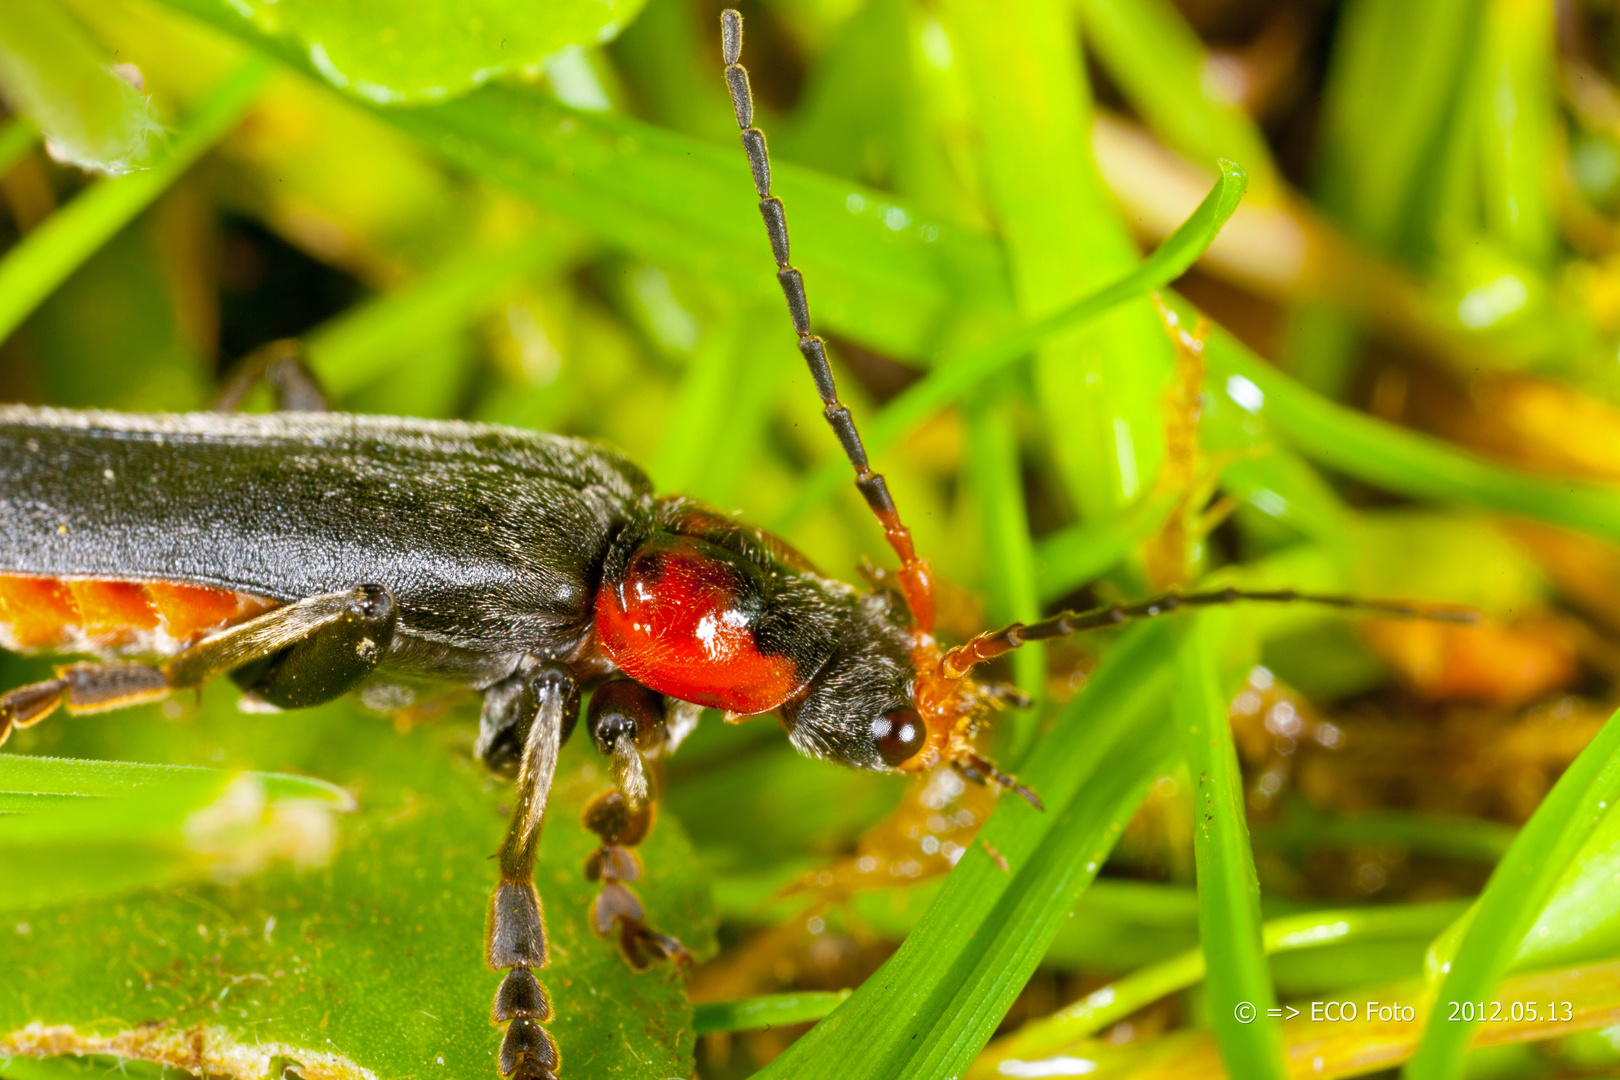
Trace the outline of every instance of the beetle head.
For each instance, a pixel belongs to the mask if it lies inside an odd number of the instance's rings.
[[[980,756],[972,741],[987,715],[1002,702],[970,677],[948,678],[941,666],[942,653],[932,636],[916,628],[904,600],[886,588],[860,596],[849,627],[834,652],[800,697],[784,704],[781,710],[791,740],[800,753],[874,771],[918,773],[946,762],[973,778],[1012,784]]]

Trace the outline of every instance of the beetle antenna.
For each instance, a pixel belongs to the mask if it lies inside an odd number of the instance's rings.
[[[850,411],[839,399],[824,339],[812,333],[808,304],[801,272],[790,264],[788,233],[782,201],[771,193],[770,165],[764,133],[753,125],[753,103],[747,71],[739,62],[743,38],[742,16],[736,9],[726,9],[721,16],[725,76],[777,269],[777,274],[798,339],[798,347],[807,364],[824,405],[824,414],[856,473],[856,485],[882,527],[889,544],[899,558],[901,586],[918,632],[931,633],[934,620],[934,599],[931,572],[926,561],[917,555],[909,529],[904,525],[883,475],[873,470]]]
[[[1226,605],[1244,602],[1283,603],[1298,602],[1403,618],[1415,618],[1474,626],[1480,621],[1479,613],[1467,609],[1434,607],[1396,601],[1368,600],[1349,596],[1305,593],[1290,589],[1257,591],[1231,587],[1207,592],[1185,594],[1170,592],[1132,604],[1106,606],[1082,612],[1068,611],[1028,625],[1015,622],[999,630],[980,634],[965,644],[947,651],[941,665],[947,678],[960,678],[976,665],[1015,650],[1030,641],[1048,639],[1091,630],[1110,628],[1141,620],[1168,615],[1185,608]]]

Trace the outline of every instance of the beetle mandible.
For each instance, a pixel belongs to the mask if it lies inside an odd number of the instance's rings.
[[[791,263],[783,203],[773,195],[764,134],[755,127],[738,12],[721,16],[725,76],[791,321],[829,422],[900,565],[891,583],[865,593],[822,574],[784,541],[682,497],[658,496],[641,470],[614,451],[586,441],[487,425],[331,414],[291,345],[262,349],[220,396],[220,411],[166,416],[0,406],[0,646],[94,656],[0,696],[0,739],[55,712],[91,713],[154,700],[225,674],[241,685],[246,704],[285,709],[313,706],[389,676],[424,676],[465,685],[483,694],[476,755],[494,770],[515,776],[517,800],[502,844],[485,945],[489,966],[503,972],[491,1015],[506,1028],[498,1058],[501,1076],[555,1080],[562,1060],[545,1025],[553,1007],[534,974],[548,959],[541,903],[531,878],[558,750],[574,728],[587,691],[586,731],[611,764],[615,784],[588,804],[583,823],[602,840],[585,872],[601,885],[591,916],[598,934],[614,934],[631,966],[688,958],[679,942],[653,928],[629,884],[641,874],[634,848],[652,825],[647,761],[674,750],[706,707],[741,717],[775,712],[799,752],[861,769],[914,774],[942,765],[1040,801],[978,752],[975,738],[987,717],[1017,694],[972,678],[975,666],[1032,641],[1169,613],[1183,606],[1301,599],[1405,615],[1437,613],[1346,598],[1232,590],[1176,595],[1008,626],[947,649],[934,638],[934,582],[836,389],[824,339],[813,334],[803,279]],[[229,411],[259,379],[278,390],[283,411],[265,416]]]

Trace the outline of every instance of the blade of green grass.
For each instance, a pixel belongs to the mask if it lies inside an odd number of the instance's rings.
[[[1030,1023],[990,1045],[968,1074],[968,1080],[985,1080],[998,1074],[997,1067],[1004,1060],[1034,1061],[1058,1054],[1165,996],[1194,985],[1206,977],[1206,956],[1203,948],[1195,948],[1146,967],[1093,992],[1056,1013]],[[1467,901],[1443,901],[1386,907],[1331,909],[1271,920],[1261,928],[1265,955],[1351,943],[1428,937],[1454,920],[1467,906]]]
[[[1523,940],[1541,913],[1565,869],[1620,794],[1620,715],[1618,711],[1556,782],[1496,868],[1475,909],[1472,921],[1434,992],[1435,1008],[1417,1051],[1403,1074],[1411,1080],[1447,1080],[1461,1075],[1464,1059],[1477,1023],[1450,1020],[1448,1002],[1489,1001]]]
[[[1166,287],[1197,261],[1236,209],[1247,185],[1246,173],[1233,162],[1222,162],[1220,178],[1196,210],[1148,258],[1107,286],[984,347],[951,358],[905,390],[870,421],[863,424],[863,437],[870,453],[877,456],[938,411],[962,399],[985,380],[1025,357],[1037,344],[1061,330],[1084,325],[1145,292]],[[807,477],[794,504],[773,524],[776,531],[787,531],[847,481],[847,463],[830,460]]]
[[[188,784],[191,780],[210,777],[217,779],[237,775],[224,771],[184,766],[156,765],[87,759],[41,757],[0,753],[0,812],[21,813],[67,798],[126,795],[143,788],[161,787],[168,783]],[[352,809],[353,800],[344,790],[317,778],[273,773],[252,773],[265,784],[269,797],[279,800],[307,799],[327,803],[339,809]]]
[[[474,244],[411,282],[355,306],[316,328],[306,339],[310,362],[325,387],[337,395],[346,395],[383,376],[423,341],[435,340],[449,330],[458,328],[499,302],[506,288],[521,277],[563,264],[578,248],[567,239],[530,233],[495,244]]]
[[[1079,6],[1088,42],[1132,105],[1167,144],[1195,162],[1235,159],[1249,172],[1253,197],[1264,204],[1276,195],[1277,178],[1270,152],[1256,122],[1237,103],[1221,98],[1208,74],[1210,62],[1202,41],[1170,0],[1086,0]]]
[[[0,754],[0,882],[0,910],[24,910],[50,904],[107,896],[205,878],[223,870],[237,876],[265,862],[249,854],[256,844],[264,851],[300,851],[317,860],[326,854],[322,823],[330,812],[354,810],[354,801],[344,790],[323,781],[291,775]]]
[[[744,328],[751,311],[723,311],[711,320],[690,356],[671,405],[670,414],[658,451],[651,463],[651,474],[661,490],[708,498],[701,483],[714,456],[714,442],[696,434],[722,428],[731,396],[742,378],[745,358],[740,347]]]
[[[1415,5],[1402,0],[1357,0],[1346,7],[1338,33],[1324,98],[1322,146],[1317,172],[1322,203],[1359,238],[1380,250],[1391,250],[1403,241],[1413,201],[1419,194],[1425,168],[1457,99],[1486,5],[1473,0],[1436,0]]]
[[[1034,622],[1042,616],[1036,589],[1033,552],[1023,492],[1023,479],[1011,399],[1001,394],[997,399],[968,408],[966,474],[978,508],[984,543],[984,558],[996,622]],[[1043,696],[1046,665],[1046,649],[1025,647],[1012,655],[1017,684],[1027,695]],[[1022,734],[1034,729],[1022,716],[1015,720],[1020,737],[1002,745],[1014,746],[1010,759],[1017,761],[1028,744]]]
[[[1174,710],[1189,771],[1194,779],[1194,845],[1200,906],[1200,936],[1208,969],[1206,989],[1217,1044],[1229,1076],[1279,1080],[1285,1077],[1284,1042],[1274,1010],[1277,1002],[1262,942],[1258,881],[1246,825],[1242,782],[1228,718],[1228,702],[1217,663],[1216,630],[1230,627],[1222,612],[1202,612],[1188,621],[1176,654]]]
[[[185,129],[150,168],[99,181],[25,237],[0,260],[0,341],[5,340],[40,302],[92,254],[170,186],[202,154],[230,130],[246,111],[271,68],[268,61],[253,58],[232,74],[192,116]]]
[[[491,85],[456,101],[405,109],[377,107],[376,112],[458,166],[533,199],[569,221],[660,265],[675,266],[753,297],[781,305],[744,158],[735,142],[716,145],[621,116],[575,111],[524,87]],[[794,261],[805,276],[817,324],[895,356],[923,357],[945,342],[1012,322],[1012,302],[1002,253],[993,240],[911,207],[884,193],[783,162],[773,162],[773,186],[786,205],[795,240]],[[315,75],[307,58],[213,0],[161,0],[165,4],[230,34],[307,74]],[[718,65],[712,77],[723,87]]]
[[[821,1019],[852,995],[852,990],[833,992],[801,992],[764,995],[727,1001],[699,1003],[694,1006],[694,1028],[699,1035],[723,1032],[763,1029]]]
[[[1323,100],[1322,134],[1314,187],[1323,207],[1354,237],[1378,252],[1405,257],[1429,237],[1427,229],[1413,227],[1414,207],[1429,186],[1442,183],[1430,167],[1454,122],[1455,107],[1463,96],[1483,5],[1475,0],[1441,0],[1417,5],[1398,0],[1359,0],[1346,6],[1336,39]],[[1360,331],[1345,315],[1311,304],[1295,314],[1284,348],[1284,367],[1314,390],[1337,398],[1348,387]],[[1454,199],[1431,199],[1445,213]]]
[[[1006,1011],[1103,860],[1152,778],[1167,766],[1174,750],[1170,730],[1160,718],[1170,672],[1162,660],[1172,638],[1164,625],[1145,624],[1128,633],[1033,751],[1021,778],[1041,793],[1049,808],[1042,814],[1014,798],[1004,799],[979,836],[1004,856],[1012,871],[1007,874],[978,843],[964,855],[918,926],[892,958],[849,999],[760,1073],[762,1080],[837,1075],[845,1079],[952,1076],[965,1069]]]
[[[992,6],[972,0],[951,0],[942,6],[975,119],[990,208],[1002,235],[1020,312],[1028,319],[1059,308],[1129,270],[1140,258],[1116,202],[1103,186],[1090,153],[1091,107],[1072,6],[1059,0],[1004,0]],[[1046,421],[1047,440],[1069,495],[1085,516],[1099,516],[1136,497],[1157,469],[1163,450],[1159,395],[1170,369],[1171,350],[1145,298],[1137,298],[1089,326],[1074,326],[1038,344],[1032,364],[1036,401]]]
[[[1079,587],[1095,580],[1125,557],[1162,525],[1181,497],[1179,492],[1170,491],[1147,495],[1102,521],[1072,525],[1042,537],[1035,545],[1034,551],[1040,602],[1052,602]]]
[[[1481,88],[1478,100],[1491,102],[1491,107],[1480,109],[1478,130],[1483,208],[1487,226],[1522,258],[1543,269],[1552,263],[1559,241],[1549,163],[1559,155],[1554,145],[1562,136],[1556,103],[1554,6],[1547,3],[1486,3],[1480,42],[1480,57],[1487,85]]]
[[[0,177],[4,176],[38,143],[39,137],[37,130],[20,118],[13,118],[0,127]]]
[[[1424,854],[1494,863],[1509,849],[1518,830],[1500,823],[1460,816],[1420,814],[1396,811],[1372,812],[1339,817],[1311,811],[1303,805],[1291,805],[1281,823],[1256,829],[1251,838],[1254,847],[1300,853],[1316,848],[1397,847]]]
[[[1260,359],[1224,331],[1214,330],[1204,351],[1211,385],[1224,387],[1230,396],[1234,385],[1242,386],[1255,411],[1308,457],[1337,472],[1410,497],[1478,507],[1572,528],[1606,540],[1620,541],[1620,489],[1582,481],[1547,479],[1497,465],[1434,439],[1388,424],[1319,396]]]

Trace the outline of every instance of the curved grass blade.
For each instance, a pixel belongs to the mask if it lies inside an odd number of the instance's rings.
[[[923,421],[945,407],[962,399],[985,379],[1026,356],[1039,342],[1059,331],[1082,326],[1146,292],[1166,287],[1190,268],[1207,249],[1240,202],[1248,181],[1240,165],[1222,160],[1217,182],[1194,213],[1129,274],[1068,306],[1007,335],[985,347],[946,361],[901,394],[862,428],[869,454],[878,455]],[[846,482],[848,469],[842,461],[828,459],[805,480],[797,499],[772,527],[779,531],[787,530]]]
[[[1136,971],[1048,1017],[1028,1023],[1014,1033],[992,1043],[967,1075],[970,1080],[988,1080],[998,1074],[998,1063],[1007,1060],[1033,1061],[1059,1054],[1164,996],[1195,985],[1206,976],[1206,960],[1203,948],[1194,948]],[[1261,928],[1265,955],[1360,942],[1426,938],[1448,925],[1467,908],[1467,901],[1445,901],[1385,907],[1332,909],[1270,920]]]
[[[1159,720],[1170,674],[1162,659],[1173,638],[1169,627],[1146,623],[1128,633],[1033,752],[1021,777],[1048,801],[1045,814],[1010,798],[991,816],[980,835],[1008,860],[1012,873],[1003,872],[979,844],[964,855],[915,930],[892,958],[843,1004],[760,1073],[762,1080],[836,1075],[848,1080],[955,1075],[965,1070],[1018,993],[1103,860],[1149,784],[1170,762],[1175,747],[1167,724]]]
[[[1449,1002],[1489,1001],[1524,938],[1541,913],[1563,873],[1611,805],[1620,797],[1620,715],[1618,711],[1557,781],[1525,826],[1491,877],[1446,972],[1435,991],[1433,1018],[1404,1074],[1411,1080],[1444,1080],[1461,1075],[1464,1057],[1478,1023],[1449,1019]]]
[[[1228,334],[1216,329],[1207,341],[1205,355],[1211,386],[1237,387],[1253,413],[1267,420],[1304,454],[1332,470],[1409,497],[1474,506],[1572,528],[1603,539],[1620,542],[1620,489],[1583,481],[1546,479],[1492,463],[1439,441],[1375,419],[1320,396],[1264,362]],[[1177,302],[1185,314],[1190,306]]]
[[[192,116],[185,130],[150,168],[98,182],[22,239],[0,262],[0,341],[4,341],[52,290],[173,183],[203,153],[231,129],[248,108],[272,66],[265,59],[253,57],[234,72]]]
[[[852,990],[833,992],[805,992],[774,994],[719,1002],[699,1003],[694,1006],[694,1029],[700,1035],[733,1031],[767,1029],[773,1026],[801,1023],[822,1018],[852,995]]]
[[[1258,882],[1244,812],[1243,788],[1227,714],[1229,695],[1222,690],[1215,630],[1228,621],[1222,612],[1203,612],[1186,625],[1175,658],[1176,685],[1174,711],[1189,772],[1194,779],[1194,844],[1200,906],[1199,927],[1208,969],[1206,987],[1215,1035],[1228,1075],[1259,1079],[1284,1080],[1283,1037],[1275,1013],[1277,1001],[1262,943]]]

